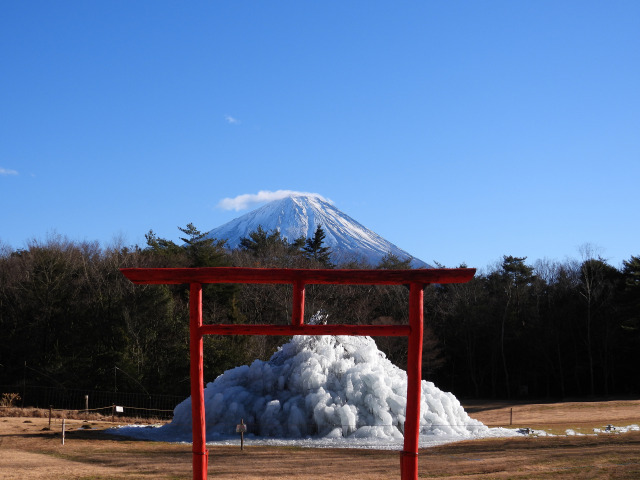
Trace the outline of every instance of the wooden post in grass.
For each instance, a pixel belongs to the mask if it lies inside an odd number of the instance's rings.
[[[62,445],[66,444],[65,443],[65,420],[63,417],[62,422]]]
[[[247,430],[247,426],[244,423],[244,419],[241,419],[241,423],[237,425],[236,430],[236,432],[239,432],[241,436],[241,450],[243,450],[244,440],[244,434]]]

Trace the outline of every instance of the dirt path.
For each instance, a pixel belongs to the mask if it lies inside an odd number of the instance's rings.
[[[61,421],[54,421],[50,431],[46,418],[16,418],[0,417],[0,479],[52,479],[115,480],[141,478],[156,479],[191,479],[191,445],[133,441],[105,434],[101,431],[112,424],[68,419],[65,446],[61,444]],[[640,478],[640,431],[623,434],[605,434],[597,436],[562,436],[541,438],[525,437],[461,442],[423,450],[420,454],[420,478],[527,478],[573,478],[582,480],[592,478]],[[398,452],[368,450],[249,447],[242,452],[236,447],[216,447],[210,449],[209,478],[254,480],[287,478],[296,480],[327,479],[396,479],[400,477]],[[515,426],[527,426],[538,429],[548,428],[586,430],[611,424],[623,425],[640,424],[640,401],[524,405],[506,405],[475,404],[467,406],[472,416],[490,425],[508,425],[512,407]]]

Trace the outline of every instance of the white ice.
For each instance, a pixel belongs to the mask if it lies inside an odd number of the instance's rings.
[[[372,338],[344,336],[296,336],[276,352],[269,361],[256,360],[249,366],[245,365],[226,371],[206,387],[204,393],[205,400],[207,443],[239,443],[236,427],[243,419],[248,428],[245,440],[252,444],[387,448],[402,449],[406,407],[407,372],[392,364],[378,348]],[[470,418],[454,395],[440,390],[432,383],[423,380],[421,396],[420,447],[460,440],[493,436],[510,436],[518,434],[510,429],[490,429],[478,421]],[[175,408],[172,423],[156,428],[122,427],[111,431],[119,434],[157,441],[190,442],[192,438],[191,421],[191,401],[189,397]]]

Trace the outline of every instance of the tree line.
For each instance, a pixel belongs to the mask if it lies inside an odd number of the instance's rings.
[[[259,228],[243,239],[237,249],[228,249],[224,240],[208,239],[192,223],[180,229],[180,244],[157,236],[152,230],[146,234],[146,245],[101,247],[97,242],[74,242],[60,236],[30,241],[24,249],[1,248],[0,262],[0,385],[19,387],[26,381],[48,386],[113,391],[139,391],[187,396],[189,391],[188,285],[133,285],[118,270],[125,267],[202,267],[225,266],[303,268],[410,268],[409,262],[388,254],[376,267],[355,261],[334,266],[321,226],[310,239],[285,240],[276,232]],[[640,394],[640,380],[636,370],[640,362],[640,257],[631,257],[617,269],[585,247],[581,259],[558,262],[540,260],[528,265],[526,257],[504,256],[501,261],[466,284],[430,285],[425,288],[425,313],[423,377],[460,397],[489,398],[610,396]],[[408,289],[402,286],[311,285],[306,288],[306,322],[314,315],[329,323],[366,324],[407,323],[408,313]],[[291,318],[292,288],[288,285],[215,284],[203,287],[203,311],[205,323],[288,324]],[[205,381],[211,381],[226,370],[259,359],[268,359],[287,339],[283,337],[207,336],[204,343]],[[405,338],[377,337],[377,344],[396,365],[406,368],[407,342]]]

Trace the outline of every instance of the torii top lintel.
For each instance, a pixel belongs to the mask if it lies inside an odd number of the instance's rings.
[[[456,268],[385,270],[361,269],[285,269],[230,267],[206,267],[202,268],[122,268],[122,273],[135,284],[234,283],[296,284],[363,284],[377,285],[428,284],[465,283],[472,279],[476,270],[472,268]]]

